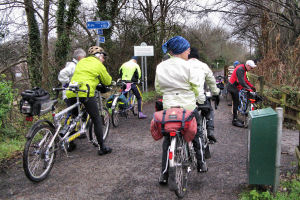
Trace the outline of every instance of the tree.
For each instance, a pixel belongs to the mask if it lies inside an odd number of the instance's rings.
[[[55,61],[56,65],[54,69],[53,68],[52,81],[54,83],[58,83],[57,76],[59,72],[64,66],[66,62],[68,54],[70,51],[71,43],[71,39],[70,37],[72,32],[71,31],[73,26],[76,19],[76,16],[78,12],[78,8],[80,5],[80,0],[70,0],[69,7],[68,5],[68,10],[66,10],[66,0],[59,0],[58,2],[57,19],[57,39],[55,51]]]
[[[24,0],[25,10],[27,18],[28,27],[29,43],[28,50],[27,63],[31,82],[32,86],[41,86],[42,78],[42,68],[40,62],[42,59],[42,50],[40,37],[40,33],[37,21],[35,18],[35,14],[32,0]]]

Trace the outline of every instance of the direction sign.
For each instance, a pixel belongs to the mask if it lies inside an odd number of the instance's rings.
[[[105,43],[105,37],[99,36],[99,42],[101,43]]]
[[[154,56],[154,47],[152,46],[134,46],[134,56]]]
[[[98,35],[103,35],[103,29],[98,29]]]
[[[107,29],[111,27],[111,22],[109,21],[88,21],[87,24],[87,29]]]

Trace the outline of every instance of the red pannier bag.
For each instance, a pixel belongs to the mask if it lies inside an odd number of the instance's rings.
[[[177,131],[180,129],[183,136],[186,141],[189,142],[193,140],[196,134],[197,130],[197,123],[192,111],[183,109],[184,108],[171,108],[166,110],[155,112],[153,118],[151,122],[150,129],[152,137],[157,141],[163,137],[163,135],[167,135],[168,133]]]

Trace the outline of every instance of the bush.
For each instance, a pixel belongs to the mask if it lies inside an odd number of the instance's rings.
[[[2,125],[3,120],[6,118],[7,114],[10,110],[11,108],[14,95],[13,94],[13,90],[11,82],[4,80],[5,76],[6,75],[1,74],[0,79],[0,126],[1,130],[3,128]]]

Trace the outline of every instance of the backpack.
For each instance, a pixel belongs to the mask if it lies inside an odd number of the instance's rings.
[[[53,103],[50,99],[50,94],[45,90],[41,88],[37,87],[34,88],[30,90],[26,90],[21,93],[22,98],[20,101],[20,111],[22,114],[26,114],[30,116],[33,116],[43,114],[51,110],[53,105]]]
[[[152,137],[157,141],[158,140],[165,136],[169,135],[170,132],[174,132],[180,130],[184,138],[187,142],[189,142],[193,140],[197,132],[197,123],[193,113],[193,111],[182,109],[184,108],[171,108],[169,109],[156,112],[155,111],[153,118],[151,122],[150,129]]]
[[[111,108],[113,100],[115,96],[116,95],[112,95],[107,99],[106,106],[107,108]]]
[[[119,103],[119,109],[126,109],[128,106],[128,101],[126,97],[124,96],[126,95],[121,94],[119,97],[118,101]]]

